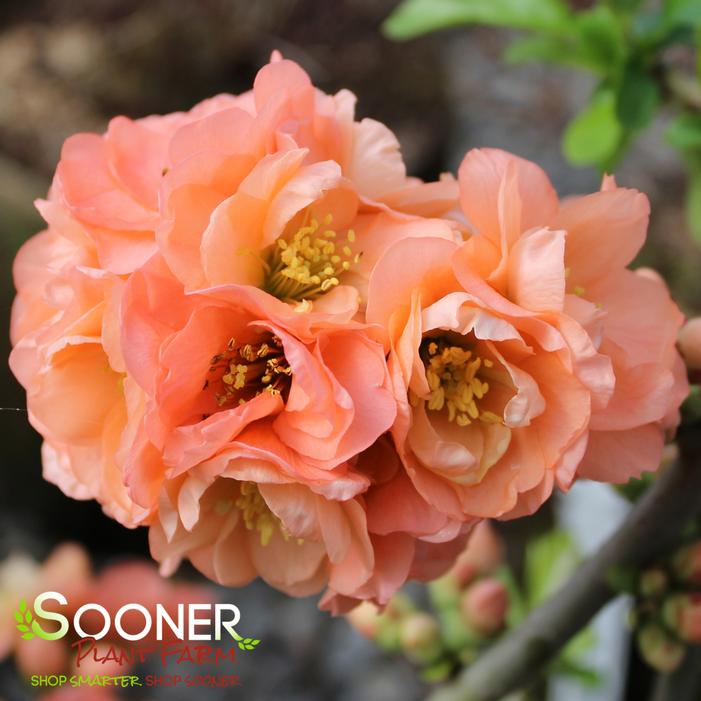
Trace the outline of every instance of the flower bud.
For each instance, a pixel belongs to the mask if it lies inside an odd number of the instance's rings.
[[[463,594],[460,605],[461,614],[465,623],[481,635],[490,636],[494,634],[504,627],[506,615],[509,605],[508,593],[504,585],[498,580],[491,578],[485,578],[474,583]]]
[[[402,621],[400,628],[400,642],[403,650],[409,659],[416,663],[429,663],[436,659],[441,654],[441,641],[440,628],[436,619],[427,612],[418,611],[411,614]]]
[[[648,623],[639,631],[637,639],[639,649],[642,657],[653,668],[661,672],[668,673],[677,669],[683,660],[686,650],[683,645],[675,641],[666,633],[662,627],[654,623]]]
[[[688,642],[697,644],[701,643],[701,593],[691,593],[689,594],[679,594],[666,600],[663,606],[663,618],[665,622],[679,637]]]
[[[471,535],[465,551],[461,554],[451,572],[454,576],[460,588],[464,588],[471,580],[480,575],[491,574],[501,565],[504,557],[504,546],[502,540],[488,521],[482,521],[476,526]]]
[[[38,637],[29,639],[20,639],[15,650],[15,662],[20,672],[27,677],[34,675],[51,675],[65,673],[69,665],[69,649],[62,641],[48,641]]]
[[[346,616],[347,621],[350,623],[352,627],[368,639],[374,639],[377,635],[381,619],[381,615],[377,606],[368,601],[364,601],[349,612]]]
[[[701,540],[680,549],[673,557],[672,566],[675,573],[680,580],[695,585],[701,585]]]
[[[689,320],[680,330],[678,336],[678,342],[679,348],[686,362],[688,368],[696,370],[701,370],[701,317],[696,317]]]
[[[666,591],[668,584],[668,575],[662,568],[654,567],[643,572],[640,577],[639,584],[639,588],[641,595],[645,598],[656,598],[661,596]]]

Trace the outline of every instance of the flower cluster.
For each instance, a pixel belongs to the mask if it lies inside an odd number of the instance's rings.
[[[471,663],[484,648],[506,629],[511,597],[505,582],[504,543],[488,521],[482,521],[475,528],[467,546],[448,573],[428,585],[429,609],[421,608],[404,591],[396,594],[382,611],[369,601],[364,602],[347,614],[347,620],[359,632],[387,652],[401,653],[420,668],[422,676],[426,681],[437,681],[447,678],[463,665]]]
[[[128,526],[148,525],[152,554],[168,574],[186,557],[207,576],[225,585],[241,586],[257,576],[293,596],[325,590],[321,606],[339,612],[366,598],[383,605],[407,578],[433,579],[449,568],[480,518],[509,518],[535,511],[556,488],[566,490],[578,476],[618,483],[655,468],[688,387],[674,341],[682,318],[660,278],[626,269],[644,242],[649,207],[645,196],[605,178],[601,192],[561,202],[538,166],[497,150],[469,151],[457,176],[426,183],[407,176],[397,141],[388,128],[372,119],[355,120],[352,93],[323,94],[298,65],[275,54],[246,94],[216,96],[186,113],[111,121],[105,134],[79,134],[66,140],[48,199],[37,202],[48,228],[27,242],[16,257],[11,367],[26,390],[30,420],[43,437],[44,476],[73,498],[98,500],[109,515]]]
[[[662,562],[658,562],[642,572],[637,579],[635,591],[637,603],[631,613],[631,619],[637,630],[637,642],[642,656],[649,665],[661,672],[670,672],[678,668],[685,659],[688,645],[701,645],[701,538],[684,544]]]

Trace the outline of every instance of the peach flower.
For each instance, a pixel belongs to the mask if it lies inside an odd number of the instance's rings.
[[[93,254],[51,228],[26,242],[16,258],[14,271],[18,294],[13,307],[12,334],[15,345],[10,356],[10,367],[27,392],[27,403],[30,422],[43,437],[42,456],[45,479],[57,484],[67,495],[81,499],[96,498],[111,516],[125,523],[133,521],[138,512],[126,494],[120,468],[115,459],[126,421],[127,406],[124,397],[123,362],[121,358],[117,312],[123,281],[117,276],[99,268]]]
[[[380,260],[370,278],[367,318],[389,330],[391,347],[388,362],[398,405],[398,417],[392,431],[398,450],[417,489],[426,500],[451,518],[512,516],[516,509],[530,511],[538,507],[556,484],[566,489],[582,456],[590,414],[590,391],[571,371],[572,354],[563,335],[551,324],[502,297],[469,271],[464,262],[465,246],[444,240],[414,238],[395,243]]]
[[[460,262],[474,275],[479,275],[508,300],[554,324],[567,339],[573,353],[573,370],[592,392],[592,413],[585,453],[577,471],[580,476],[610,482],[622,482],[658,468],[667,432],[679,422],[678,408],[688,391],[683,365],[674,345],[683,318],[660,276],[626,269],[644,243],[649,214],[648,199],[638,191],[617,187],[612,177],[605,177],[601,192],[560,202],[545,173],[534,164],[498,150],[485,149],[468,152],[459,171],[461,205],[473,231]],[[578,327],[585,329],[590,340],[586,341]]]
[[[130,526],[140,522],[148,515],[131,501],[124,487],[123,457],[134,439],[133,428],[141,420],[145,401],[140,387],[124,369],[116,314],[124,281],[162,247],[164,256],[188,286],[231,282],[258,285],[282,299],[308,309],[338,313],[346,320],[355,313],[373,260],[392,240],[421,233],[453,238],[454,225],[433,217],[457,205],[457,185],[451,178],[425,185],[407,177],[396,140],[388,129],[374,120],[353,121],[354,97],[345,90],[333,97],[318,92],[300,67],[278,56],[258,73],[253,90],[239,97],[222,95],[202,103],[189,112],[134,120],[115,118],[104,135],[78,134],[66,142],[48,200],[36,203],[50,227],[23,245],[13,267],[18,294],[13,307],[11,368],[27,391],[30,421],[45,439],[42,451],[45,476],[74,498],[96,498],[111,516]],[[402,214],[379,200],[384,197],[411,213]]]
[[[174,478],[229,449],[234,443],[252,459],[266,455],[274,458],[293,478],[315,484],[343,500],[366,489],[367,479],[349,473],[346,462],[370,446],[394,423],[396,407],[389,385],[383,347],[375,331],[338,314],[300,312],[260,290],[246,285],[225,285],[186,295],[182,286],[158,258],[132,275],[122,295],[122,341],[126,370],[145,394],[143,419],[136,428],[124,465],[124,477],[133,499],[145,509],[154,509],[163,478]]]
[[[45,219],[75,241],[91,248],[99,261],[99,267],[117,274],[128,274],[149,258],[156,251],[155,230],[160,220],[158,201],[163,172],[168,166],[168,151],[170,142],[179,128],[210,115],[245,103],[245,98],[221,95],[196,105],[189,113],[175,113],[163,116],[155,115],[135,120],[122,116],[112,119],[105,134],[82,133],[71,136],[64,143],[48,201],[38,201],[37,206]],[[67,218],[71,220],[70,227],[65,226]]]
[[[354,122],[354,96],[345,90],[332,97],[314,89],[307,74],[295,63],[276,56],[258,74],[244,107],[234,107],[211,115],[179,129],[169,145],[169,165],[161,186],[161,220],[157,228],[157,244],[168,266],[189,290],[230,283],[254,285],[285,301],[308,304],[326,293],[325,307],[343,310],[355,307],[368,275],[380,252],[394,239],[418,234],[454,238],[453,228],[448,221],[433,218],[457,207],[457,188],[453,179],[427,184],[407,178],[396,138],[387,127],[371,119]]]
[[[463,547],[471,525],[448,521],[425,503],[407,479],[388,442],[382,442],[359,458],[355,468],[372,477],[373,483],[363,495],[343,500],[330,499],[314,485],[308,486],[292,480],[279,465],[276,457],[261,453],[251,458],[249,449],[234,444],[218,456],[165,483],[159,503],[158,519],[150,529],[151,550],[166,575],[173,571],[185,556],[208,577],[227,586],[242,586],[257,576],[288,595],[305,596],[326,588],[320,606],[337,614],[350,610],[362,599],[385,605],[408,578],[431,579],[445,572]],[[385,473],[381,476],[372,472],[379,464]]]
[[[131,449],[125,460],[125,481],[135,502],[153,514],[150,538],[153,555],[169,574],[185,556],[212,579],[227,585],[242,585],[258,575],[280,590],[302,596],[328,586],[323,605],[339,611],[363,597],[385,602],[409,576],[448,567],[450,558],[430,562],[427,553],[457,546],[465,527],[431,510],[408,482],[389,443],[380,438],[393,424],[397,407],[389,385],[383,345],[377,341],[375,331],[338,314],[300,311],[252,286],[225,285],[187,294],[161,261],[155,259],[131,276],[122,298],[123,344],[127,369],[145,394],[143,420],[135,427]]]

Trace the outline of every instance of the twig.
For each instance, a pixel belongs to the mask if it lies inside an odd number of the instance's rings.
[[[431,695],[429,701],[497,701],[512,691],[528,687],[569,640],[617,593],[611,585],[611,577],[617,572],[640,567],[671,547],[690,518],[701,510],[701,451],[690,440],[682,443],[682,459],[667,469],[638,503],[623,524],[595,555],[584,562],[565,585],[541,607],[532,612],[522,624],[491,647],[472,665],[462,672],[455,681]]]

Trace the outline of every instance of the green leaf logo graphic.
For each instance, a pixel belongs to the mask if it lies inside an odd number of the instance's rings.
[[[22,633],[22,638],[28,640],[34,638],[35,634],[32,630],[31,626],[33,618],[31,611],[28,610],[26,600],[22,599],[19,605],[19,609],[14,614],[17,629]]]
[[[254,650],[258,645],[261,641],[259,639],[255,639],[248,637],[244,638],[236,633],[235,631],[232,631],[232,635],[237,642],[239,649],[244,651],[249,650]]]

